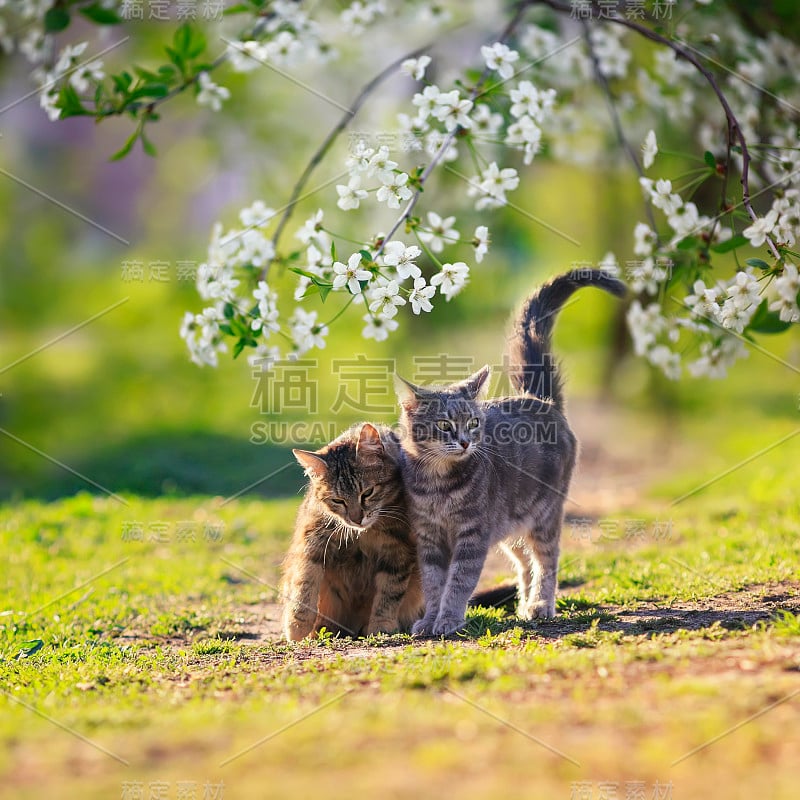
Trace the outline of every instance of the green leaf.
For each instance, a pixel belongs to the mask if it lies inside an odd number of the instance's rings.
[[[173,36],[173,45],[176,51],[182,54],[186,53],[190,44],[192,35],[191,30],[191,25],[187,22],[177,28]]]
[[[111,79],[117,92],[123,94],[127,93],[133,81],[132,75],[126,71],[125,71],[117,75],[112,75]]]
[[[697,237],[689,236],[677,243],[676,247],[680,250],[688,250],[696,248],[699,246],[699,241]]]
[[[134,89],[127,98],[129,102],[143,98],[164,98],[169,92],[169,86],[163,83],[148,83]]]
[[[318,280],[318,276],[306,271],[299,268],[293,267],[288,267],[289,271],[307,278],[313,282]]]
[[[193,28],[193,38],[188,52],[189,58],[195,58],[205,51],[207,45],[207,41],[204,33],[198,28]]]
[[[258,340],[251,335],[241,337],[234,346],[233,353],[233,358],[236,359],[245,347],[249,347],[254,348],[258,346]]]
[[[717,162],[715,156],[709,151],[705,151],[704,156],[704,160],[707,165],[715,172],[717,167]]]
[[[186,63],[184,58],[181,53],[166,45],[165,50],[170,59],[178,68],[181,74],[185,74],[186,70]]]
[[[112,8],[108,8],[99,2],[95,2],[88,6],[79,9],[80,13],[97,24],[104,25],[109,25],[120,24],[123,20]]]
[[[713,252],[721,254],[729,252],[737,248],[748,244],[749,240],[742,235],[736,235],[727,240],[711,246],[710,248]]]
[[[46,33],[57,33],[67,28],[70,22],[70,16],[67,10],[58,6],[53,6],[44,14],[44,29]]]
[[[765,271],[769,271],[771,269],[770,265],[761,259],[755,258],[750,258],[745,261],[746,265]]]
[[[326,288],[329,292],[332,288],[332,283],[326,281],[320,278],[319,276],[296,267],[288,267],[289,271],[307,278],[311,281],[313,285],[323,288]]]
[[[60,118],[62,119],[75,116],[89,115],[90,113],[83,105],[76,91],[70,84],[66,84],[60,90],[57,104],[61,111]]]
[[[146,154],[152,157],[157,157],[157,151],[155,147],[150,140],[145,137],[144,128],[142,128],[141,135],[141,139],[143,150]]]
[[[158,82],[161,80],[160,76],[156,73],[150,70],[134,65],[133,68],[134,71],[138,77],[147,82]]]
[[[187,60],[192,59],[196,57],[206,49],[206,38],[200,29],[189,23],[185,23],[176,30],[173,39],[173,45],[176,51]]]
[[[43,648],[44,644],[43,640],[39,639],[35,639],[24,642],[21,646],[19,652],[16,657],[18,659],[30,657]]]
[[[235,315],[235,307],[230,303],[226,303],[223,308],[223,314],[226,319],[233,319]]]
[[[303,297],[306,298],[311,296],[317,293],[320,293],[320,287],[313,283],[306,287]]]
[[[323,284],[319,283],[314,285],[317,286],[320,296],[322,302],[324,303],[332,290],[332,284]]]
[[[244,3],[240,3],[231,6],[224,9],[223,15],[233,15],[243,13],[249,13],[253,11],[252,7]]]
[[[781,333],[791,327],[792,323],[782,321],[777,313],[769,310],[767,300],[763,299],[756,312],[747,327],[747,330],[755,333],[770,334]]]
[[[362,249],[358,251],[361,255],[363,260],[369,262],[373,261],[372,260],[372,254],[368,251],[364,249]]]
[[[233,329],[229,325],[225,324],[220,324],[219,326],[219,330],[226,334],[230,336],[234,335]]]
[[[139,126],[131,135],[120,150],[110,157],[110,161],[119,161],[130,153],[141,132],[141,127]]]

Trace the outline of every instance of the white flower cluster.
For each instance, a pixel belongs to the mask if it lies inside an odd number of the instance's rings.
[[[663,211],[667,218],[667,222],[673,232],[671,243],[673,247],[686,237],[705,235],[711,244],[723,242],[731,237],[730,229],[717,225],[711,217],[701,214],[694,202],[684,200],[674,189],[670,179],[653,179],[642,177],[640,182],[646,197],[654,207]]]
[[[489,228],[479,224],[471,237],[459,233],[455,207],[433,207],[435,192],[421,194],[438,167],[445,164],[466,182],[463,193],[480,213],[505,206],[520,183],[520,167],[543,155],[583,165],[609,163],[609,101],[624,132],[641,139],[642,186],[650,223],[637,222],[628,277],[638,297],[627,317],[637,352],[674,379],[684,373],[720,377],[746,350],[741,336],[800,321],[795,247],[800,239],[800,158],[795,107],[781,99],[800,56],[799,46],[773,31],[768,39],[746,28],[736,14],[721,3],[717,14],[687,15],[680,23],[680,39],[639,49],[633,32],[612,21],[593,21],[584,40],[565,19],[562,29],[533,10],[530,16],[543,24],[520,24],[512,37],[480,48],[481,74],[432,83],[430,54],[404,60],[400,72],[421,84],[397,122],[409,145],[401,155],[384,146],[356,145],[347,159],[347,177],[335,187],[335,203],[340,211],[391,216],[392,222],[370,222],[371,236],[358,235],[339,260],[335,252],[352,241],[326,227],[320,209],[295,233],[303,247],[299,254],[281,255],[266,230],[276,215],[261,201],[239,213],[241,226],[226,232],[217,224],[212,233],[207,262],[198,269],[197,291],[208,307],[183,319],[182,333],[197,364],[215,364],[230,337],[235,356],[244,348],[263,364],[325,345],[331,322],[307,307],[317,293],[344,295],[346,305],[361,306],[364,337],[382,340],[399,327],[403,313],[429,314],[439,299],[452,300],[469,282],[471,256],[480,263],[489,248]],[[429,27],[449,17],[445,3],[390,4],[383,0],[351,0],[334,9],[290,0],[273,0],[267,14],[251,14],[244,32],[231,39],[226,56],[233,71],[252,72],[264,63],[283,69],[327,62],[350,50],[361,36],[373,47],[372,30],[403,16]],[[20,51],[35,67],[42,108],[55,121],[76,97],[89,108],[107,74],[102,61],[88,57],[86,41],[55,48],[55,36],[45,34],[45,14],[53,10],[52,0],[0,1],[4,13],[14,16],[13,25],[0,16],[0,48]],[[693,135],[705,154],[700,166],[681,175],[654,174],[660,144],[652,127],[654,113]],[[731,71],[715,78],[739,124],[720,126],[720,106],[705,78],[673,49],[685,40],[698,42]],[[198,104],[218,112],[230,95],[209,65],[190,77]],[[275,259],[297,273],[292,313],[280,314],[278,293],[265,280]],[[727,195],[705,206],[694,192],[705,180],[714,180]],[[737,180],[750,162],[749,193],[765,211],[758,216],[740,192]],[[736,250],[734,274],[719,279],[716,258]],[[750,146],[749,163],[739,142],[727,142],[730,131],[740,131]],[[676,138],[665,125],[659,139]],[[766,258],[746,258],[747,248]],[[753,218],[741,225],[741,210]],[[516,164],[504,160],[514,150]]]
[[[743,231],[743,235],[748,238],[752,247],[759,247],[765,244],[767,237],[791,247],[795,245],[800,234],[800,189],[790,188],[780,193],[774,200],[769,212],[764,216],[759,218]]]
[[[235,72],[251,72],[265,63],[288,69],[307,62],[324,63],[338,57],[337,36],[349,46],[352,40],[384,18],[406,16],[423,20],[427,26],[442,24],[450,17],[445,8],[430,9],[427,3],[388,4],[377,0],[366,2],[356,0],[339,12],[292,0],[271,0],[268,13],[260,13],[254,6],[249,26],[229,43],[226,53],[228,63]],[[16,49],[35,67],[33,77],[39,88],[41,106],[51,120],[60,119],[59,97],[63,87],[68,84],[91,106],[96,90],[107,77],[101,59],[82,58],[87,47],[87,41],[66,45],[60,53],[53,54],[54,36],[49,30],[46,15],[62,6],[49,0],[20,0],[14,3],[0,0],[0,50],[9,54]],[[194,77],[199,88],[196,95],[198,104],[217,112],[230,96],[229,90],[212,81],[207,70]],[[104,0],[98,4],[112,11],[117,3]],[[5,12],[12,15],[9,20],[4,17]]]
[[[646,357],[649,362],[662,370],[667,377],[676,380],[682,376],[682,352],[687,349],[677,347],[682,331],[687,331],[700,348],[700,357],[685,364],[692,377],[724,377],[729,367],[738,359],[747,356],[747,350],[741,337],[733,334],[741,334],[749,324],[762,302],[761,287],[754,269],[739,270],[729,281],[719,281],[710,287],[701,279],[694,281],[693,290],[683,302],[689,314],[666,316],[660,303],[652,302],[644,308],[638,299],[632,305],[626,317],[637,355]],[[800,286],[795,278],[795,300]],[[790,272],[786,284],[792,281]]]
[[[800,309],[797,304],[800,297],[800,278],[796,265],[788,262],[781,275],[774,281],[775,298],[769,305],[770,310],[778,313],[781,321],[795,323],[800,321]]]
[[[371,2],[361,2],[361,0],[355,0],[341,12],[340,18],[341,25],[348,34],[355,36],[362,34],[380,18],[386,14],[386,5],[378,0]]]
[[[437,85],[430,83],[413,96],[412,103],[416,108],[415,116],[400,114],[398,118],[402,129],[424,141],[427,153],[435,154],[447,142],[447,151],[444,155],[445,160],[452,161],[459,157],[453,134],[458,130],[469,135],[469,141],[494,143],[499,140],[509,147],[523,151],[523,162],[528,166],[542,147],[542,124],[551,116],[556,98],[555,89],[540,89],[529,80],[522,80],[518,84],[509,86],[507,111],[509,118],[504,137],[500,133],[506,119],[502,109],[493,106],[497,96],[479,96],[482,102],[475,102],[478,98],[464,96],[458,88],[444,91]],[[498,74],[503,85],[514,78],[514,64],[520,60],[520,54],[503,43],[482,46],[481,52],[487,72]],[[497,180],[497,175],[483,176],[472,183],[472,196],[480,196],[478,209],[505,204],[505,198],[492,192]],[[403,71],[416,80],[423,80],[431,58],[424,56],[419,59],[411,59],[403,64]],[[502,169],[505,182],[504,191],[515,188],[505,176],[511,174]],[[495,163],[494,172],[501,172]]]
[[[199,90],[197,96],[197,104],[207,107],[216,112],[220,111],[222,106],[222,102],[230,98],[230,91],[226,88],[218,85],[212,80],[207,72],[203,71],[198,75],[198,82]]]
[[[40,67],[33,73],[40,87],[40,105],[52,122],[60,117],[61,111],[56,105],[62,86],[66,84],[70,86],[80,95],[85,95],[99,82],[106,77],[101,59],[87,59],[83,57],[89,42],[81,42],[75,45],[67,45],[60,53],[51,69]],[[30,54],[37,60],[44,58],[44,52],[32,47]]]
[[[184,316],[180,329],[180,335],[186,342],[192,362],[200,366],[209,366],[216,367],[218,363],[218,354],[227,352],[227,346],[220,326],[225,319],[220,308],[216,305],[205,309],[197,315],[187,311]]]
[[[318,312],[297,305],[282,328],[276,292],[261,278],[254,289],[248,293],[245,287],[274,257],[274,247],[265,230],[276,214],[260,200],[239,214],[243,227],[223,233],[220,223],[214,226],[206,262],[198,268],[197,289],[201,299],[212,304],[198,314],[187,312],[181,326],[181,335],[186,341],[192,361],[200,365],[217,366],[219,353],[227,351],[226,335],[249,339],[250,363],[267,369],[280,358],[297,358],[312,348],[324,348],[330,325],[318,318]],[[350,294],[350,302],[365,307],[363,337],[381,341],[399,327],[398,312],[405,306],[415,315],[432,311],[437,290],[447,301],[457,294],[468,282],[469,268],[465,262],[444,263],[427,281],[417,263],[423,252],[419,246],[396,240],[387,241],[372,257],[366,248],[351,254],[345,262],[335,260],[329,255],[334,237],[324,227],[324,213],[318,209],[295,233],[306,249],[294,298],[302,303],[312,285],[325,286],[329,292]],[[430,212],[430,245],[435,248],[437,237],[459,240],[459,233],[451,227],[455,219],[443,220]],[[479,226],[468,244],[474,247],[477,261],[488,251],[489,238],[487,226]],[[289,343],[283,350],[272,342],[276,333]],[[389,171],[393,169],[383,157],[375,163]],[[243,330],[241,320],[246,320],[247,328]]]

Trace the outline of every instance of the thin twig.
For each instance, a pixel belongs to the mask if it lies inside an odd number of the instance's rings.
[[[587,21],[582,21],[583,36],[585,40],[595,77],[604,94],[613,126],[618,140],[630,159],[640,177],[645,177],[645,173],[635,150],[625,135],[609,83],[601,69],[594,49],[591,42]],[[651,200],[648,196],[644,201],[646,214],[651,227],[658,237],[657,229]]]
[[[383,239],[374,256],[380,255],[386,244],[397,231],[409,218],[421,195],[423,186],[433,170],[443,158],[459,131],[458,126],[446,136],[441,145],[421,175],[418,181],[418,187],[402,212]],[[523,0],[517,4],[515,13],[499,37],[493,37],[492,41],[504,43],[511,37],[522,19],[526,10],[538,0]],[[474,100],[480,93],[491,70],[486,67],[470,94],[469,99]]]
[[[728,125],[729,153],[733,139],[737,140],[742,152],[742,173],[740,181],[742,187],[744,207],[753,221],[759,219],[750,202],[749,176],[750,156],[745,136],[726,96],[719,86],[714,76],[692,52],[676,41],[665,37],[649,28],[630,19],[618,15],[610,16],[601,13],[601,9],[596,3],[592,3],[591,10],[606,21],[621,25],[635,31],[645,38],[669,48],[678,56],[689,62],[706,80],[717,98],[724,111]],[[555,11],[563,13],[573,13],[573,5],[554,0],[534,0],[549,7]],[[776,260],[780,260],[780,254],[772,238],[766,237],[769,248]]]
[[[102,116],[114,116],[123,114],[133,110],[137,111],[141,108],[145,108],[148,112],[152,112],[156,107],[182,93],[197,82],[202,73],[210,73],[218,68],[229,59],[229,52],[226,50],[212,61],[206,68],[199,71],[187,79],[181,84],[172,89],[163,96],[146,103],[134,103],[121,108],[103,112]],[[259,35],[274,14],[270,13],[260,13],[257,20],[247,35],[251,39]]]
[[[385,80],[396,71],[405,60],[419,56],[431,48],[434,43],[429,43],[406,54],[391,63],[366,84],[332,130],[328,134],[309,161],[300,177],[294,186],[292,192],[278,223],[272,238],[273,248],[277,251],[278,242],[293,212],[298,199],[312,174],[333,145],[338,137],[347,127],[373,91]],[[264,280],[267,275],[271,262],[267,262],[259,273],[258,280]]]

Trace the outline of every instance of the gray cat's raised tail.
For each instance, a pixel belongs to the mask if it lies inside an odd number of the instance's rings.
[[[508,348],[509,362],[509,375],[512,385],[518,393],[550,400],[560,411],[563,406],[562,382],[557,363],[551,351],[551,337],[556,315],[576,290],[588,286],[597,287],[618,297],[623,297],[627,290],[624,283],[606,272],[592,269],[578,269],[556,277],[540,287],[528,298],[514,322]]]

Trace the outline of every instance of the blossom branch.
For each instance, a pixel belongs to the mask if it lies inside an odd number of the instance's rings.
[[[441,145],[418,179],[418,186],[403,211],[387,233],[377,251],[376,256],[381,253],[386,243],[391,240],[400,227],[408,220],[420,197],[425,183],[432,172],[442,159],[460,130],[458,126],[445,137]],[[501,34],[497,37],[493,37],[489,40],[504,43],[508,41],[515,31],[527,10],[537,0],[522,0],[517,5],[515,12]],[[480,93],[491,70],[487,67],[483,72],[469,96],[469,100],[473,101]]]
[[[365,85],[352,103],[312,156],[293,188],[292,192],[272,237],[272,244],[276,253],[279,241],[305,186],[316,168],[321,163],[341,133],[345,130],[369,97],[381,83],[394,73],[406,59],[418,57],[432,47],[434,43],[429,43],[406,54],[392,62]],[[259,273],[258,280],[265,280],[272,261],[266,263]]]
[[[609,113],[618,141],[627,154],[640,177],[644,177],[644,171],[637,154],[624,132],[618,110],[608,81],[601,69],[590,37],[588,24],[582,20],[583,37],[585,41],[596,80],[604,95],[608,107]],[[645,211],[652,230],[658,234],[651,200],[648,196],[645,200]]]
[[[749,168],[751,159],[746,139],[739,122],[725,94],[720,87],[713,73],[688,49],[680,42],[666,37],[635,21],[618,15],[610,16],[602,15],[610,23],[614,23],[633,30],[645,38],[669,48],[679,57],[689,62],[705,79],[716,96],[725,114],[728,126],[728,156],[729,158],[734,138],[738,142],[742,155],[742,173],[740,181],[743,194],[743,205],[751,219],[755,221],[759,218],[753,208],[750,200],[749,177]],[[555,0],[535,0],[560,13],[572,13],[574,6]],[[776,260],[780,260],[781,256],[772,238],[767,236],[766,241],[772,254]],[[595,3],[591,4],[592,13],[601,14],[601,8]]]

